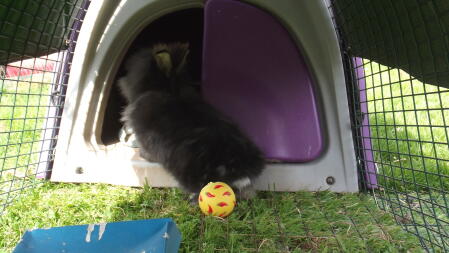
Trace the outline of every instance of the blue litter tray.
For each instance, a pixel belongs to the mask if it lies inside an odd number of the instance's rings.
[[[173,253],[178,252],[181,239],[181,235],[175,223],[168,217],[163,219],[158,219],[118,222],[72,226],[58,227],[43,229],[36,229],[27,231],[13,252],[15,253],[52,252],[66,252],[89,253],[108,252],[165,253]]]

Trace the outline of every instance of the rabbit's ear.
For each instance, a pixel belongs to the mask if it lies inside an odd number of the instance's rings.
[[[163,51],[156,53],[154,56],[156,63],[161,72],[163,72],[167,78],[169,76],[171,72],[173,67],[172,64],[172,60],[170,55],[169,52],[165,51]]]
[[[157,66],[162,73],[167,77],[173,77],[180,73],[184,69],[186,64],[189,51],[189,43],[174,43],[172,44],[156,44],[153,48],[153,56],[155,60]]]
[[[176,73],[178,73],[184,68],[187,61],[187,58],[189,54],[189,43],[181,43],[177,45],[176,46],[178,50],[173,57],[178,59],[176,60],[179,61],[175,63]]]

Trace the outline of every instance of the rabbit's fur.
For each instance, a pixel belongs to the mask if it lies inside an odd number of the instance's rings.
[[[244,199],[253,195],[252,184],[255,178],[260,175],[264,168],[264,160],[260,151],[241,131],[232,121],[203,100],[189,80],[185,68],[189,51],[187,44],[175,43],[173,44],[158,44],[149,49],[142,50],[125,62],[127,75],[119,80],[119,86],[128,103],[123,113],[122,119],[127,129],[132,129],[139,145],[141,156],[148,161],[159,162],[178,182],[185,191],[196,194],[209,182],[221,181],[230,184]]]

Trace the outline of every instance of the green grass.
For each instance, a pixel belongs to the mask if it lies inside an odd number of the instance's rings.
[[[377,195],[378,204],[380,208],[387,211],[393,215],[398,223],[404,226],[406,230],[412,233],[417,234],[422,238],[424,243],[430,248],[434,248],[438,247],[441,250],[448,245],[447,237],[449,234],[449,219],[447,207],[449,203],[447,197],[442,194],[436,194],[433,192],[417,192],[408,194],[394,193],[379,195]]]
[[[0,194],[0,213],[4,204],[9,202],[20,194],[21,189],[32,187],[31,181],[23,179],[35,176],[39,159],[39,152],[42,146],[41,139],[44,126],[44,119],[47,115],[49,103],[49,93],[54,74],[46,73],[48,74],[36,74],[26,77],[22,77],[16,80],[0,80],[0,185],[0,193],[5,193],[9,192],[9,194]]]
[[[203,216],[198,207],[190,205],[183,194],[176,189],[157,189],[146,187],[142,189],[96,184],[80,184],[44,183],[29,191],[7,209],[0,219],[0,251],[9,252],[16,244],[26,229],[105,222],[170,217],[174,219],[182,233],[181,252],[210,252],[224,250],[220,252],[251,252],[257,248],[261,252],[277,252],[287,249],[293,252],[364,252],[368,250],[372,252],[417,252],[422,251],[415,237],[403,231],[389,214],[379,210],[369,196],[354,194],[338,194],[327,192],[314,193],[306,192],[288,193],[260,192],[254,201],[241,201],[231,215],[226,220]]]
[[[0,132],[0,145],[8,145],[7,147],[3,146],[0,147],[0,157],[12,157],[0,161],[0,168],[6,169],[16,167],[24,167],[29,163],[36,160],[36,155],[30,157],[29,153],[39,151],[40,147],[36,141],[40,141],[41,132],[34,129],[42,129],[44,121],[43,117],[47,115],[47,107],[49,104],[49,92],[51,85],[52,75],[35,74],[29,77],[25,77],[17,81],[7,80],[0,80],[1,93],[0,96]]]
[[[34,228],[165,217],[172,217],[177,223],[183,235],[182,252],[212,252],[226,249],[230,252],[251,252],[257,249],[261,252],[275,252],[287,249],[292,252],[316,252],[353,251],[390,252],[421,251],[417,239],[397,226],[395,221],[410,226],[409,218],[413,217],[415,223],[437,225],[448,222],[446,212],[440,206],[447,206],[445,197],[431,190],[449,190],[449,180],[439,175],[449,176],[449,149],[447,145],[449,111],[440,108],[449,108],[449,90],[421,83],[402,71],[385,67],[373,62],[365,68],[369,115],[374,153],[379,171],[378,179],[382,190],[388,189],[408,193],[409,197],[391,192],[377,195],[389,201],[379,205],[389,212],[395,214],[396,221],[390,215],[378,209],[371,198],[367,195],[322,193],[281,193],[261,192],[253,202],[240,202],[234,213],[225,220],[202,216],[197,208],[189,205],[182,194],[176,189],[140,189],[103,185],[53,184],[34,179],[35,165],[27,165],[38,161],[38,155],[29,153],[39,151],[42,132],[38,129],[42,127],[45,119],[35,119],[46,116],[49,97],[38,94],[49,94],[51,76],[36,75],[16,81],[0,81],[0,132],[13,132],[0,134],[0,207],[18,196],[22,188],[27,188],[22,197],[7,208],[0,218],[0,252],[10,252],[26,229]],[[17,107],[13,109],[10,105],[26,105],[34,107]],[[424,220],[420,212],[430,215]],[[404,203],[410,206],[404,214]],[[425,227],[418,229],[425,236]],[[438,141],[443,144],[425,143]],[[437,205],[427,204],[420,199]],[[437,217],[433,221],[430,216]],[[10,195],[4,193],[13,191]]]
[[[410,232],[419,234],[429,246],[436,245],[440,247],[447,244],[442,234],[447,234],[449,221],[448,210],[449,199],[446,193],[449,189],[449,150],[448,145],[449,127],[449,90],[420,82],[403,71],[386,67],[376,63],[364,60],[365,67],[367,103],[374,156],[378,171],[379,190],[375,192],[380,201],[378,202],[381,208],[393,214],[398,222],[404,225]]]
[[[401,70],[389,68],[373,62],[365,61],[365,70],[369,117],[371,128],[372,141],[375,157],[379,170],[379,175],[380,184],[387,188],[392,188],[402,191],[416,191],[442,189],[449,190],[449,150],[448,145],[449,127],[449,90],[420,82]]]

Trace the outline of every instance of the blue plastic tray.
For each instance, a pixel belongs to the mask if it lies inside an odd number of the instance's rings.
[[[108,223],[84,225],[59,227],[44,229],[36,229],[27,231],[15,249],[13,253],[50,252],[75,252],[79,253],[84,252],[89,253],[108,252],[165,253],[173,253],[178,252],[181,239],[181,235],[175,223],[170,218],[132,221]]]

